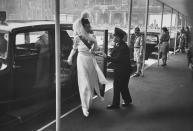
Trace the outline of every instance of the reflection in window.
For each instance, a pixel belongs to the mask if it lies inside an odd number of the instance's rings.
[[[50,64],[50,59],[49,44],[50,42],[49,41],[48,32],[46,31],[40,36],[38,36],[38,40],[35,42],[35,46],[38,50],[39,54],[38,57],[39,55],[37,62],[37,67],[36,80],[35,87],[38,88],[45,87],[49,87],[49,80]]]
[[[14,54],[15,52],[15,67],[17,67],[17,73],[15,73],[16,76],[19,75],[18,78],[22,76],[27,82],[28,80],[27,85],[29,87],[33,87],[37,88],[48,87],[49,83],[50,63],[50,56],[49,39],[48,32],[46,31],[36,31],[32,32],[28,32],[20,33],[16,35],[16,44]],[[27,77],[28,77],[30,78],[26,79]]]
[[[8,49],[8,34],[4,33],[0,33],[0,58],[5,59],[7,58],[8,51],[7,47]]]
[[[40,45],[40,41],[38,45],[38,43],[35,43],[40,39],[41,41],[40,37],[42,37],[43,40],[44,36],[43,38],[44,34],[43,36],[44,32],[45,31],[40,31],[36,32],[30,32],[20,33],[16,35],[16,54],[14,55],[19,56],[34,55],[38,53],[40,50],[41,46]]]
[[[16,45],[27,44],[31,43],[35,43],[39,38],[43,33],[44,35],[44,31],[40,31],[36,32],[31,32],[21,33],[16,35]]]

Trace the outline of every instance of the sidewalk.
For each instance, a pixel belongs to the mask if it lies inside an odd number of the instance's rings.
[[[61,119],[61,124],[62,128],[61,131],[192,131],[193,129],[193,82],[188,68],[187,67],[186,57],[185,54],[179,54],[175,55],[172,55],[169,57],[168,66],[164,67],[157,67],[157,63],[153,65],[144,72],[145,77],[131,78],[129,85],[129,87],[133,100],[133,106],[128,108],[122,108],[115,110],[107,110],[105,105],[111,104],[112,100],[112,89],[108,90],[105,95],[105,100],[106,101],[102,102],[97,98],[94,100],[93,107],[88,118],[84,117],[80,108],[72,113]],[[55,125],[51,126],[43,131],[55,131]]]

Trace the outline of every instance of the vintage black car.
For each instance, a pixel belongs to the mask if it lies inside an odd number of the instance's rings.
[[[11,117],[11,118],[15,117],[16,119],[21,118],[25,115],[29,114],[33,112],[40,112],[39,109],[45,107],[46,103],[51,103],[55,97],[55,23],[52,21],[34,21],[30,22],[8,22],[7,25],[0,25],[0,120],[4,121],[0,125],[4,123]],[[64,62],[67,58],[72,48],[73,43],[72,30],[72,24],[60,24],[61,35],[61,86],[62,101],[77,93],[78,95],[78,88],[71,84],[74,84],[70,76],[71,68]],[[105,61],[100,57],[97,59],[100,67],[105,71]],[[102,38],[107,39],[104,34],[108,32],[103,30],[97,31],[102,33],[104,37]],[[100,50],[105,51],[105,43],[101,43],[103,49]],[[104,41],[107,46],[107,42],[105,39]]]

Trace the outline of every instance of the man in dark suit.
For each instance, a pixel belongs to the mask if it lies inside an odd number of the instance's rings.
[[[111,61],[114,66],[114,75],[113,92],[114,90],[113,100],[112,104],[107,106],[107,109],[116,109],[120,107],[120,94],[121,94],[124,101],[125,102],[121,105],[124,107],[126,107],[130,105],[132,101],[128,87],[131,71],[130,55],[130,51],[129,48],[123,39],[127,35],[125,31],[124,31],[119,28],[115,28],[114,35],[114,40],[115,46],[110,55],[111,56],[107,56],[107,61]]]
[[[187,54],[188,66],[192,73],[192,79],[193,77],[193,44],[192,44],[187,51]]]

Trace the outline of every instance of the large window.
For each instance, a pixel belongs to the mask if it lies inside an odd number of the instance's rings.
[[[48,33],[45,31],[40,31],[36,32],[32,32],[20,33],[16,35],[16,50],[15,48],[16,54],[14,55],[19,56],[33,55],[36,54],[36,53],[41,51],[42,50],[46,50],[44,49],[48,48]]]
[[[162,8],[162,4],[159,2],[154,0],[150,0],[149,6],[149,10],[148,23],[148,31],[153,32],[160,32],[161,28],[161,18]]]

